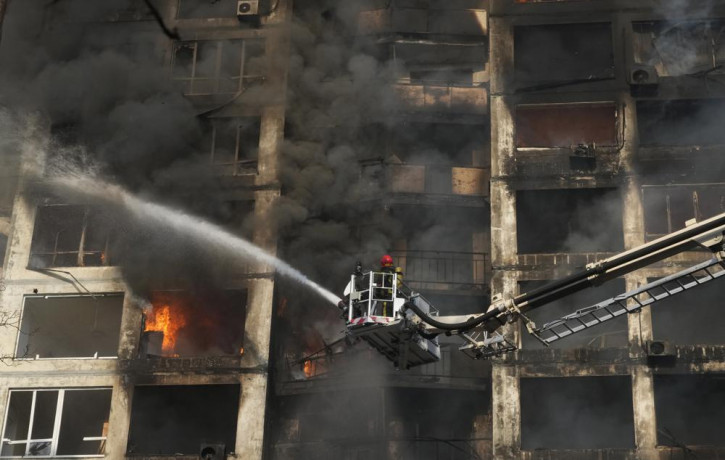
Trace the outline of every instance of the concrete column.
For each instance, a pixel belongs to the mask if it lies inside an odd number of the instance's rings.
[[[106,454],[108,458],[124,458],[127,450],[128,435],[130,427],[131,405],[133,394],[133,385],[128,385],[124,384],[125,376],[119,376],[113,386],[111,402],[111,409],[109,417],[109,425],[110,429],[106,443]]]
[[[644,460],[657,460],[659,456],[656,448],[657,440],[656,413],[655,415],[654,392],[653,377],[652,370],[646,365],[633,366],[631,370],[635,441],[637,452],[636,458]]]
[[[517,457],[520,451],[520,423],[521,419],[520,408],[520,382],[518,369],[514,366],[509,366],[495,363],[492,367],[492,431],[493,459],[507,459]]]
[[[516,216],[516,206],[515,197],[505,180],[514,157],[514,124],[511,98],[505,95],[506,86],[513,69],[513,27],[506,19],[493,17],[489,21],[491,72],[491,96],[490,100],[491,120],[491,261],[494,268],[516,265],[517,261]],[[502,459],[515,457],[520,450],[520,385],[518,368],[495,361],[492,367],[492,442],[493,458]],[[516,294],[516,276],[514,272],[504,270],[495,273],[492,287],[493,293],[511,296]],[[506,327],[503,332],[514,341],[518,341],[515,328]]]
[[[243,374],[240,379],[241,387],[240,403],[237,427],[235,452],[238,459],[262,459],[266,408],[267,385],[268,375],[266,372],[258,374]]]
[[[638,135],[636,113],[636,101],[626,94],[620,102],[622,109],[621,123],[624,123],[623,136],[623,147],[620,153],[620,162],[626,179],[622,187],[624,241],[625,249],[630,249],[645,243],[644,214],[641,191],[641,182],[638,176],[634,175],[634,161],[638,144]],[[656,449],[657,432],[654,402],[653,375],[651,369],[645,365],[636,365],[631,368],[634,427],[638,458],[646,460],[659,458]],[[628,335],[630,347],[631,357],[643,357],[645,342],[653,338],[650,306],[646,307],[639,312],[628,315]],[[627,290],[634,289],[646,283],[648,279],[643,275],[635,273],[626,277]]]

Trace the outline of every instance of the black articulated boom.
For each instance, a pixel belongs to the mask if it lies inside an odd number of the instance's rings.
[[[692,222],[683,229],[614,256],[588,265],[585,269],[518,296],[507,298],[497,295],[484,313],[461,316],[443,316],[424,298],[401,283],[396,273],[355,270],[345,291],[345,300],[342,304],[348,335],[366,341],[401,368],[407,368],[440,360],[440,349],[437,339],[438,334],[459,335],[465,342],[459,349],[473,358],[489,358],[517,349],[498,330],[502,325],[521,319],[526,324],[527,330],[545,345],[625,314],[638,311],[642,308],[725,276],[723,239],[725,232],[725,213],[700,222]],[[706,248],[712,255],[710,259],[674,274],[546,323],[539,327],[527,317],[526,313],[582,290],[598,285],[683,252]]]

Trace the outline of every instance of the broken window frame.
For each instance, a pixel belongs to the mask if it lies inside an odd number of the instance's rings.
[[[107,391],[112,392],[112,387],[85,387],[81,388],[52,388],[10,389],[8,396],[3,427],[3,435],[0,444],[0,452],[5,445],[9,445],[26,444],[25,454],[21,457],[13,456],[1,456],[0,458],[51,458],[58,457],[57,451],[59,446],[61,425],[65,395],[66,391]],[[58,394],[53,422],[53,436],[50,438],[35,439],[29,438],[22,440],[11,440],[7,438],[6,433],[9,414],[9,406],[13,393],[30,392],[33,394],[28,422],[27,436],[31,436],[33,428],[36,402],[38,393],[43,391],[56,392]],[[32,443],[50,442],[51,453],[48,455],[29,455],[29,449]],[[68,458],[104,458],[106,454],[63,454],[59,457]],[[95,442],[96,441],[101,441],[101,446],[105,452],[105,444],[107,436],[92,436],[84,437],[83,441]]]
[[[34,266],[32,264],[33,256],[52,256],[52,262],[45,267],[37,267],[41,268],[66,267],[99,267],[111,265],[109,253],[111,232],[107,231],[105,235],[105,240],[104,249],[99,251],[87,251],[85,248],[86,239],[89,229],[89,216],[92,211],[98,213],[98,211],[92,210],[91,206],[63,203],[48,203],[39,205],[36,209],[36,213],[35,220],[36,228],[34,228],[31,244],[29,266]],[[34,249],[36,236],[36,232],[40,231],[37,226],[38,218],[42,208],[50,208],[53,207],[83,208],[83,220],[81,224],[81,233],[79,243],[78,251],[57,251],[59,237],[64,229],[56,230],[52,229],[49,231],[54,232],[55,247],[53,251],[49,252],[39,252]],[[56,263],[58,256],[73,254],[77,254],[75,265],[59,265]],[[102,262],[100,265],[85,265],[85,256],[88,255],[99,255]]]
[[[643,207],[645,208],[643,229],[645,234],[645,240],[650,241],[681,229],[673,223],[673,217],[671,205],[673,194],[669,191],[678,191],[683,193],[683,195],[690,194],[692,201],[692,217],[700,221],[704,219],[700,206],[699,193],[706,189],[711,188],[717,190],[721,190],[721,208],[725,205],[722,198],[725,197],[725,183],[703,183],[701,184],[683,184],[661,185],[642,185],[641,188]],[[647,217],[654,217],[645,209],[653,204],[646,199],[646,191],[651,190],[656,191],[657,189],[666,191],[665,198],[665,209],[666,233],[654,233],[648,232],[648,226]],[[721,212],[725,212],[723,208]]]
[[[241,120],[236,123],[235,135],[234,158],[232,161],[217,162],[215,158],[217,140],[217,136],[222,127],[217,121],[226,122],[231,120],[223,119],[209,119],[210,135],[210,145],[206,145],[212,166],[221,169],[232,168],[232,175],[254,175],[258,174],[259,139],[261,136],[261,131],[256,139],[256,149],[254,157],[250,158],[246,155],[242,156],[242,152],[243,138],[245,127],[240,118],[236,118],[233,120]],[[261,118],[258,118],[259,132],[261,129]]]
[[[238,94],[244,91],[246,82],[253,82],[265,79],[263,75],[245,75],[247,65],[248,55],[247,45],[250,40],[199,40],[195,41],[178,41],[173,43],[171,70],[172,68],[172,79],[184,83],[184,95]],[[201,42],[216,43],[216,49],[214,55],[214,70],[212,76],[197,76],[197,67],[199,55],[199,46]],[[237,43],[241,43],[239,74],[227,77],[222,75],[222,65],[224,50],[224,46],[231,46]],[[192,52],[190,75],[186,76],[175,75],[177,68],[177,52],[184,47],[191,48]],[[237,80],[236,91],[221,91],[221,82],[226,80]],[[213,87],[211,91],[196,91],[194,86],[211,80]]]

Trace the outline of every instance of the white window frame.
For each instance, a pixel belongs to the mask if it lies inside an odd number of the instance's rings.
[[[102,297],[121,297],[122,301],[121,306],[121,314],[123,317],[123,306],[125,301],[124,292],[119,292],[115,293],[112,292],[108,293],[80,294],[32,295],[23,296],[23,303],[20,318],[18,324],[20,328],[16,337],[15,343],[13,360],[17,361],[64,360],[114,360],[118,359],[118,349],[115,356],[100,356],[97,351],[93,355],[77,357],[42,357],[38,355],[32,356],[23,356],[19,355],[19,349],[22,332],[22,328],[24,317],[26,313],[26,307],[25,303],[28,298],[42,298],[46,299],[71,297],[75,298]],[[119,346],[120,344],[120,338],[121,330],[119,330]]]
[[[47,388],[25,389],[11,389],[8,394],[5,415],[3,425],[3,430],[2,443],[0,443],[0,449],[6,444],[11,445],[26,444],[25,455],[21,456],[0,456],[0,458],[53,458],[58,456],[57,451],[59,439],[64,398],[66,391],[93,391],[95,390],[112,391],[112,387],[90,387],[88,388]],[[5,433],[9,411],[10,399],[13,393],[28,392],[32,393],[32,399],[28,425],[28,435],[32,434],[37,393],[43,391],[53,391],[58,393],[52,438],[12,440],[6,438]],[[39,442],[51,442],[51,455],[29,455],[29,448],[31,444]],[[103,458],[106,454],[80,455],[70,455],[64,454],[62,458]],[[105,441],[107,436],[95,436],[93,437],[84,437],[82,441]]]

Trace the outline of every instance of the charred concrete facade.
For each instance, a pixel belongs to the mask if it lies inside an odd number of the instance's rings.
[[[493,1],[489,20],[491,47],[491,198],[493,291],[511,295],[531,287],[534,280],[553,280],[609,253],[631,248],[654,238],[653,226],[671,221],[665,204],[680,192],[688,197],[675,207],[691,218],[723,212],[721,205],[703,213],[692,201],[711,194],[719,203],[723,168],[705,122],[697,128],[682,121],[672,124],[649,108],[677,107],[696,99],[698,104],[719,104],[720,89],[713,90],[710,79],[695,76],[719,67],[716,56],[717,40],[695,52],[691,45],[706,36],[693,30],[723,15],[721,3],[655,2],[555,2]],[[518,324],[508,330],[523,349],[492,365],[493,449],[496,458],[687,458],[689,454],[718,459],[723,453],[716,436],[705,442],[707,429],[699,428],[701,438],[667,415],[670,407],[686,394],[666,400],[667,387],[697,381],[719,382],[722,378],[721,340],[712,341],[709,333],[722,328],[721,319],[704,326],[697,318],[714,308],[706,296],[680,300],[680,321],[671,316],[673,304],[652,307],[614,322],[582,340],[562,341],[560,347],[545,349]],[[692,253],[623,277],[613,289],[598,288],[589,299],[577,298],[564,302],[569,312],[663,276],[702,257]],[[647,345],[655,341],[669,341],[672,361],[654,359]],[[676,125],[698,137],[668,138],[651,136],[650,129],[677,130]],[[677,60],[688,70],[677,69],[667,55],[672,44],[684,47]],[[559,307],[555,304],[535,312],[534,321],[548,321]],[[712,402],[723,400],[721,388],[705,397]],[[645,72],[652,80],[644,81],[638,71]],[[657,192],[665,207],[658,207]],[[696,329],[691,335],[676,332]],[[668,230],[684,226],[682,221]]]
[[[80,97],[86,111],[113,120],[137,119],[153,128],[148,139],[132,130],[120,143],[166,149],[154,134],[183,127],[198,134],[172,147],[195,150],[197,160],[159,165],[132,156],[112,171],[130,189],[214,221],[288,261],[335,292],[340,291],[358,259],[372,267],[382,253],[391,253],[410,287],[421,292],[445,315],[482,312],[493,294],[512,296],[684,226],[686,221],[723,212],[725,166],[719,120],[723,112],[722,44],[725,2],[465,0],[259,1],[259,14],[237,17],[237,0],[196,0],[114,1],[106,10],[89,1],[61,0],[38,10],[33,33],[17,35],[22,0],[9,0],[2,48],[17,46],[9,37],[37,40],[61,66],[45,73],[74,87],[73,63],[110,50],[135,57],[128,68],[113,60],[79,69],[128,71],[139,64],[137,48],[153,49],[153,59],[138,72],[141,85],[155,88],[157,71],[184,100],[139,98],[129,89],[106,112]],[[402,371],[365,346],[339,340],[343,325],[336,311],[256,262],[207,260],[204,249],[164,245],[147,229],[141,251],[115,243],[114,230],[126,231],[110,210],[37,189],[37,176],[55,152],[73,148],[97,130],[92,116],[65,116],[56,87],[47,110],[0,147],[15,154],[0,156],[0,310],[7,325],[0,330],[0,417],[3,421],[2,457],[198,458],[205,445],[238,458],[623,459],[722,458],[725,358],[719,286],[636,313],[545,349],[519,322],[506,326],[506,336],[521,349],[491,361],[472,361],[457,350],[459,340],[441,337],[443,360],[433,365]],[[667,275],[704,257],[691,252],[531,313],[538,324]],[[81,29],[94,48],[71,58],[64,54],[64,34]],[[162,253],[156,265],[137,252]],[[153,181],[138,180],[144,169],[154,170]],[[114,81],[108,93],[134,84]],[[198,270],[182,268],[192,259]]]
[[[238,458],[262,458],[267,390],[271,316],[275,283],[271,268],[259,263],[238,264],[225,274],[219,288],[190,295],[189,283],[180,278],[153,281],[140,300],[119,265],[124,249],[109,249],[111,229],[101,224],[109,215],[84,203],[32,192],[32,183],[55,152],[81,144],[86,123],[80,119],[63,120],[40,113],[34,123],[24,124],[26,143],[5,138],[12,155],[4,155],[0,228],[3,257],[1,302],[4,321],[0,348],[6,364],[0,374],[5,432],[1,456],[25,456],[133,458],[198,458],[205,446]],[[213,168],[226,204],[216,220],[274,254],[277,240],[274,226],[267,222],[270,206],[279,195],[277,158],[284,127],[284,69],[268,69],[263,62],[266,53],[285,55],[285,41],[279,25],[286,23],[290,5],[283,0],[257,24],[239,24],[236,2],[214,2],[211,8],[185,1],[153,2],[154,12],[143,2],[59,2],[53,6],[11,1],[6,15],[3,46],[13,48],[24,40],[34,40],[39,53],[48,37],[87,34],[84,40],[120,54],[139,45],[157,58],[155,65],[168,81],[175,82],[199,118],[203,136],[195,149],[204,158],[199,169]],[[188,316],[176,328],[177,337],[169,350],[151,330],[167,331],[163,322],[180,313]],[[279,96],[256,104],[237,100],[242,93],[263,83]],[[155,71],[131,59],[133,71],[151,78]],[[257,220],[258,226],[241,228],[244,218]],[[161,24],[174,31],[172,40],[163,32]],[[33,31],[24,37],[21,29],[26,26]],[[84,62],[71,54],[67,62]],[[209,313],[224,304],[218,315]],[[151,122],[166,123],[163,116]]]

